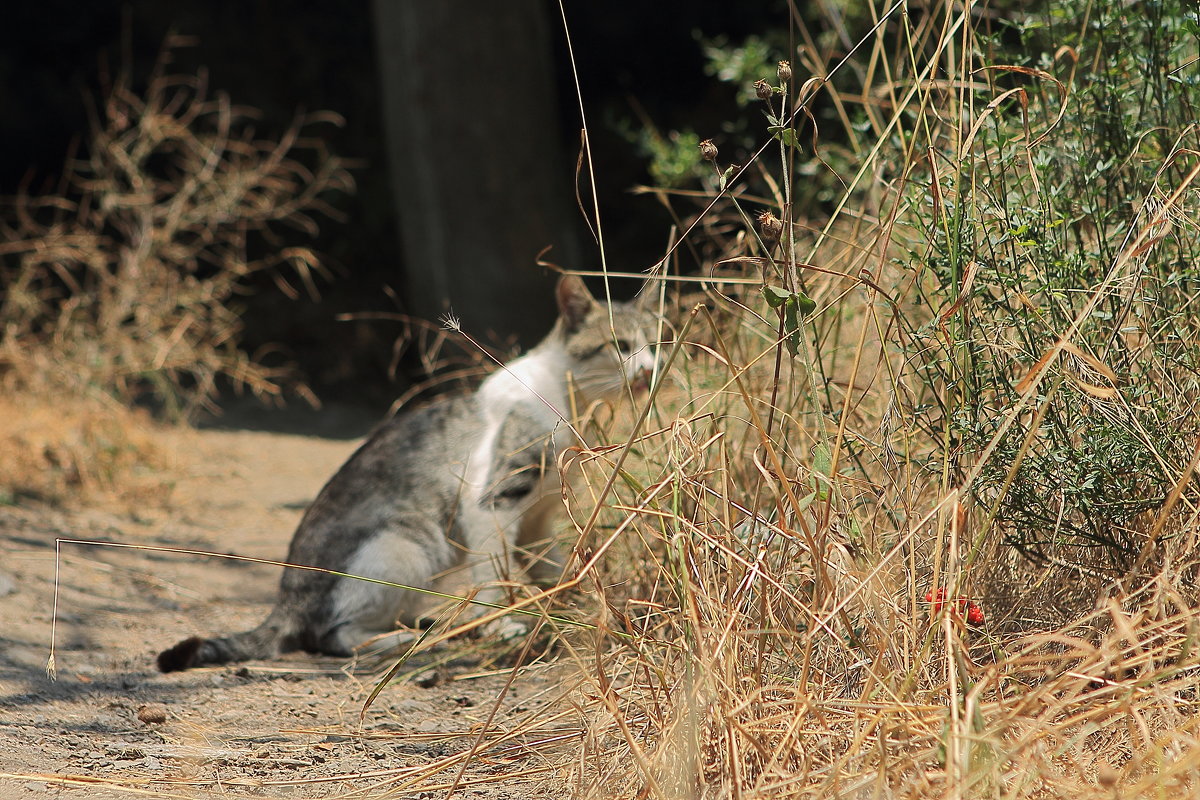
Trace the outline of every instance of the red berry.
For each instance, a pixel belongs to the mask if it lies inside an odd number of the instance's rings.
[[[947,603],[947,589],[943,587],[935,590],[928,591],[925,596],[925,601],[932,604],[932,613],[936,614],[941,612],[943,608]]]
[[[972,625],[979,625],[983,623],[985,618],[983,610],[977,603],[964,597],[951,598],[948,594],[948,590],[944,587],[934,589],[929,589],[924,596],[925,602],[931,605],[930,615],[936,615],[942,612],[947,606],[954,613],[959,615]]]

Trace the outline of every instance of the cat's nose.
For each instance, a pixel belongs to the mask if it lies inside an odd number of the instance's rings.
[[[643,366],[637,368],[630,382],[631,387],[637,392],[647,391],[650,386],[653,373],[651,369]]]

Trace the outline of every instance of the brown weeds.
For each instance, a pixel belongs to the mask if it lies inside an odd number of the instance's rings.
[[[47,398],[21,394],[0,397],[0,504],[30,499],[58,504],[103,503],[124,507],[161,503],[168,493],[171,470],[157,440],[158,426],[146,412],[133,411],[114,402],[99,402],[94,399]]]
[[[759,97],[783,129],[737,168],[727,145],[704,154],[709,193],[658,192],[663,202],[698,203],[699,212],[681,226],[714,265],[682,314],[679,357],[658,406],[630,441],[597,439],[578,461],[575,570],[594,570],[588,597],[598,632],[565,637],[584,684],[578,703],[588,723],[587,743],[570,773],[582,796],[645,798],[948,798],[1189,797],[1200,791],[1200,751],[1194,719],[1197,673],[1196,508],[1189,383],[1160,354],[1196,344],[1188,322],[1162,326],[1163,340],[1139,327],[1133,364],[1100,312],[1121,297],[1134,307],[1158,248],[1189,253],[1193,234],[1167,230],[1194,195],[1192,163],[1182,149],[1163,157],[1162,174],[1182,160],[1149,212],[1109,226],[1078,226],[1080,246],[1109,255],[1090,276],[1061,290],[1031,256],[1019,282],[978,256],[1015,225],[995,196],[1018,190],[1035,206],[1060,189],[1041,183],[1031,167],[1068,116],[1072,75],[987,64],[986,18],[970,5],[938,4],[889,19],[892,4],[872,4],[870,33],[857,51],[861,93],[848,94],[836,47],[822,53],[806,30],[796,31],[803,67],[840,108],[864,107],[870,135],[838,177],[844,191],[831,218],[815,226],[793,219],[789,173],[801,158],[829,169],[836,148],[799,145],[809,92],[760,86]],[[1074,445],[1137,439],[1154,460],[1154,472],[1116,475],[1136,491],[1118,501],[1141,516],[1093,515],[1065,506],[1045,530],[1020,530],[1011,509],[1021,510],[1022,463],[1052,453],[1052,435],[1081,416],[1096,425],[1075,435]],[[762,203],[786,221],[778,243],[760,241],[750,207]],[[1150,432],[1133,396],[1177,422],[1175,441]],[[963,414],[991,407],[979,441],[960,439]],[[1045,490],[1050,498],[1082,479],[1067,462]],[[958,264],[950,288],[935,286],[928,261]],[[1016,88],[993,81],[998,70],[1041,84]],[[1001,171],[1006,147],[1020,152],[1016,179]],[[1037,542],[1026,558],[1012,543]],[[1143,308],[1171,320],[1180,310]],[[1022,325],[1051,327],[1024,338]],[[757,171],[775,179],[747,185]],[[1034,494],[1040,512],[1054,501]]]
[[[0,384],[8,391],[28,391],[44,397],[108,395],[126,402],[153,397],[167,412],[183,416],[212,403],[220,377],[265,397],[278,396],[283,384],[297,385],[290,370],[247,355],[237,348],[242,327],[236,299],[256,273],[270,274],[285,293],[295,296],[301,287],[312,295],[322,267],[313,251],[291,243],[288,228],[310,237],[317,232],[314,214],[337,217],[327,200],[332,192],[352,190],[352,181],[340,161],[326,152],[316,127],[340,121],[328,114],[300,116],[278,141],[263,139],[254,131],[252,110],[235,106],[223,93],[210,96],[205,76],[172,75],[165,70],[170,43],[143,93],[135,91],[130,74],[124,72],[106,92],[79,158],[68,160],[58,195],[14,198],[0,230],[0,284],[6,288],[0,304]]]

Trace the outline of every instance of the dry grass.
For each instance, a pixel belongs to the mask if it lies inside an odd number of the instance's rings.
[[[0,498],[34,497],[55,502],[164,501],[166,480],[153,474],[161,466],[147,414],[129,411],[134,404],[172,419],[186,419],[212,403],[222,385],[274,399],[288,389],[314,400],[279,353],[246,354],[238,345],[243,326],[239,299],[257,274],[271,275],[283,291],[297,296],[296,283],[314,296],[323,269],[315,253],[293,241],[316,234],[315,215],[337,216],[327,202],[332,193],[353,189],[343,164],[325,151],[319,128],[339,121],[321,114],[300,118],[277,140],[262,138],[253,127],[254,110],[236,106],[223,94],[210,95],[204,75],[173,75],[168,68],[172,48],[186,43],[177,37],[166,44],[159,64],[140,92],[127,69],[104,91],[81,150],[67,159],[57,192],[47,195],[6,198],[0,234]]]
[[[123,509],[163,504],[169,498],[172,471],[157,442],[161,424],[152,420],[147,412],[132,410],[113,402],[61,397],[51,400],[26,394],[0,396],[0,504],[30,499],[67,506],[100,505]]]
[[[742,171],[724,171],[686,234],[714,266],[677,315],[670,384],[627,437],[587,426],[569,502],[577,543],[566,581],[528,605],[581,589],[580,613],[595,629],[562,633],[563,661],[577,668],[545,729],[535,719],[473,730],[461,754],[399,778],[407,792],[455,787],[445,774],[514,737],[563,735],[580,744],[553,761],[580,796],[644,798],[1191,798],[1200,792],[1200,730],[1196,730],[1198,514],[1191,438],[1179,445],[1195,391],[1163,355],[1197,346],[1183,295],[1151,295],[1149,270],[1192,253],[1195,242],[1194,125],[1157,159],[1154,190],[1070,221],[1070,234],[1095,270],[1068,287],[1047,284],[1023,241],[992,242],[989,234],[1019,229],[997,198],[1016,186],[1034,209],[1064,187],[1044,183],[1032,167],[1074,96],[1074,63],[1052,64],[1057,74],[987,62],[990,14],[969,5],[937,3],[883,19],[893,7],[875,3],[854,63],[858,91],[803,75],[828,76],[838,59],[805,29],[794,78],[771,102],[778,118],[803,123],[807,100],[825,91],[849,127],[834,214],[812,226],[790,216],[799,144],[769,139]],[[1070,534],[1085,529],[1086,513],[1066,510],[1037,534],[1031,562],[1011,545],[1031,541],[1001,506],[1021,478],[1017,469],[1051,438],[1047,418],[1134,430],[1156,463],[1153,503],[1138,504],[1136,516],[1107,518],[1100,543]],[[780,247],[765,246],[752,220],[755,202],[743,181],[770,175],[760,195],[787,223]],[[797,332],[757,291],[760,285],[816,302]],[[975,322],[997,306],[1027,312],[1037,335]],[[983,261],[984,244],[1021,254],[1018,283]],[[1175,323],[1113,332],[1111,306]],[[978,440],[958,438],[957,412],[993,409]],[[1177,431],[1172,438],[1141,428],[1152,404]],[[965,619],[958,600],[978,602],[985,619]],[[939,285],[933,274],[938,259],[956,279]],[[945,608],[925,599],[941,587],[951,598]],[[865,127],[849,125],[852,107],[863,108]],[[1106,175],[1093,184],[1106,193],[1119,182]],[[1023,172],[1006,184],[997,165]],[[836,154],[818,147],[821,164]]]
[[[1195,171],[1183,129],[1173,151],[1159,153],[1153,195],[1073,225],[1080,247],[1106,256],[1074,284],[1052,285],[1033,255],[1016,286],[981,255],[1016,223],[1004,215],[1003,193],[1014,192],[1037,208],[1059,190],[1032,168],[1052,132],[1069,144],[1085,131],[1059,130],[1062,104],[1076,102],[1071,63],[1052,74],[988,63],[987,15],[950,3],[882,22],[867,36],[852,68],[863,82],[860,93],[800,77],[771,98],[773,115],[802,124],[805,99],[829,91],[838,107],[865,107],[871,142],[856,128],[836,212],[816,226],[792,219],[778,248],[763,243],[755,223],[755,187],[784,220],[792,202],[790,169],[811,151],[769,139],[742,171],[718,158],[709,198],[688,234],[714,264],[711,281],[679,315],[673,382],[631,440],[597,438],[584,452],[571,504],[578,540],[572,580],[588,587],[597,633],[565,637],[584,687],[577,698],[588,732],[569,774],[581,796],[647,798],[947,798],[1190,797],[1200,791],[1200,751],[1196,729],[1197,513],[1188,415],[1195,395],[1187,376],[1163,352],[1197,345],[1189,323],[1139,326],[1135,342],[1113,337],[1105,310],[1174,320],[1188,298],[1163,292],[1148,301],[1155,266],[1192,250]],[[1056,429],[1090,418],[1097,438],[1131,430],[1155,468],[1128,485],[1144,493],[1124,517],[1060,503],[1057,523],[1030,533],[1004,501],[1026,477],[1018,468],[1050,454]],[[756,292],[759,286],[816,302],[799,333]],[[991,408],[985,435],[972,442],[957,432],[964,413]],[[810,45],[795,75],[827,75],[836,61]],[[1033,308],[1033,322],[985,313],[1006,303]],[[931,276],[937,258],[959,272],[941,287]],[[1140,414],[1150,405],[1169,426],[1152,429]],[[940,586],[952,597],[944,609],[925,599]],[[1028,500],[1056,507],[1052,473],[1046,493]],[[1043,326],[1028,340],[1002,324]],[[985,619],[967,621],[965,602],[979,603]],[[1119,178],[1106,175],[1095,185],[1109,192]],[[1080,474],[1064,463],[1059,486]]]
[[[855,541],[850,514],[820,500],[753,533],[744,510],[757,492],[773,501],[789,494],[778,479],[754,475],[753,456],[731,454],[735,412],[710,420],[692,417],[637,442],[642,449],[660,444],[675,464],[643,488],[617,487],[610,501],[616,528],[597,530],[586,542],[610,548],[607,566],[596,580],[601,630],[630,637],[600,634],[593,644],[577,643],[574,656],[587,686],[583,693],[590,748],[580,759],[576,776],[584,795],[600,797],[1092,797],[1110,778],[1123,797],[1191,795],[1200,767],[1195,728],[1196,638],[1194,535],[1177,541],[1144,586],[1103,599],[1095,584],[1073,587],[1099,608],[1061,623],[1061,610],[1037,604],[1053,595],[1037,586],[1065,582],[1063,570],[1014,569],[1030,588],[1016,605],[982,587],[971,593],[987,611],[984,625],[968,625],[957,614],[935,614],[924,599],[939,558],[951,565],[968,544],[954,525],[939,534],[931,518],[915,519],[906,531],[879,531]],[[946,585],[971,585],[949,568],[942,575]]]
[[[337,216],[327,202],[332,192],[352,190],[352,181],[339,160],[326,153],[318,127],[339,121],[326,113],[301,118],[278,140],[263,139],[254,131],[252,110],[236,106],[223,93],[210,97],[204,74],[183,77],[167,71],[172,40],[143,92],[137,92],[127,71],[104,93],[81,156],[68,159],[59,191],[51,196],[14,198],[0,228],[0,284],[6,288],[0,303],[0,389],[44,396],[105,396],[153,403],[179,418],[211,404],[221,378],[264,397],[278,396],[285,385],[302,390],[291,371],[270,353],[250,357],[237,346],[242,327],[237,297],[257,273],[271,274],[283,291],[297,296],[289,275],[312,295],[322,267],[310,249],[293,244],[296,232],[309,237],[317,231],[314,215]]]

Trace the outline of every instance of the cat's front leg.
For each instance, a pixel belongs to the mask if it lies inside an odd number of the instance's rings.
[[[510,603],[512,599],[509,589],[514,582],[520,582],[523,576],[523,569],[516,552],[516,536],[519,529],[520,514],[513,513],[516,509],[494,509],[476,516],[474,525],[466,525],[469,573],[475,602],[467,613],[473,617],[485,616]],[[508,639],[523,635],[530,629],[532,617],[517,613],[510,613],[486,624],[481,631],[485,636]]]
[[[558,524],[562,517],[563,501],[558,493],[544,495],[522,517],[516,541],[526,576],[530,582],[545,586],[555,585],[561,578],[566,559],[559,543],[561,536]]]

